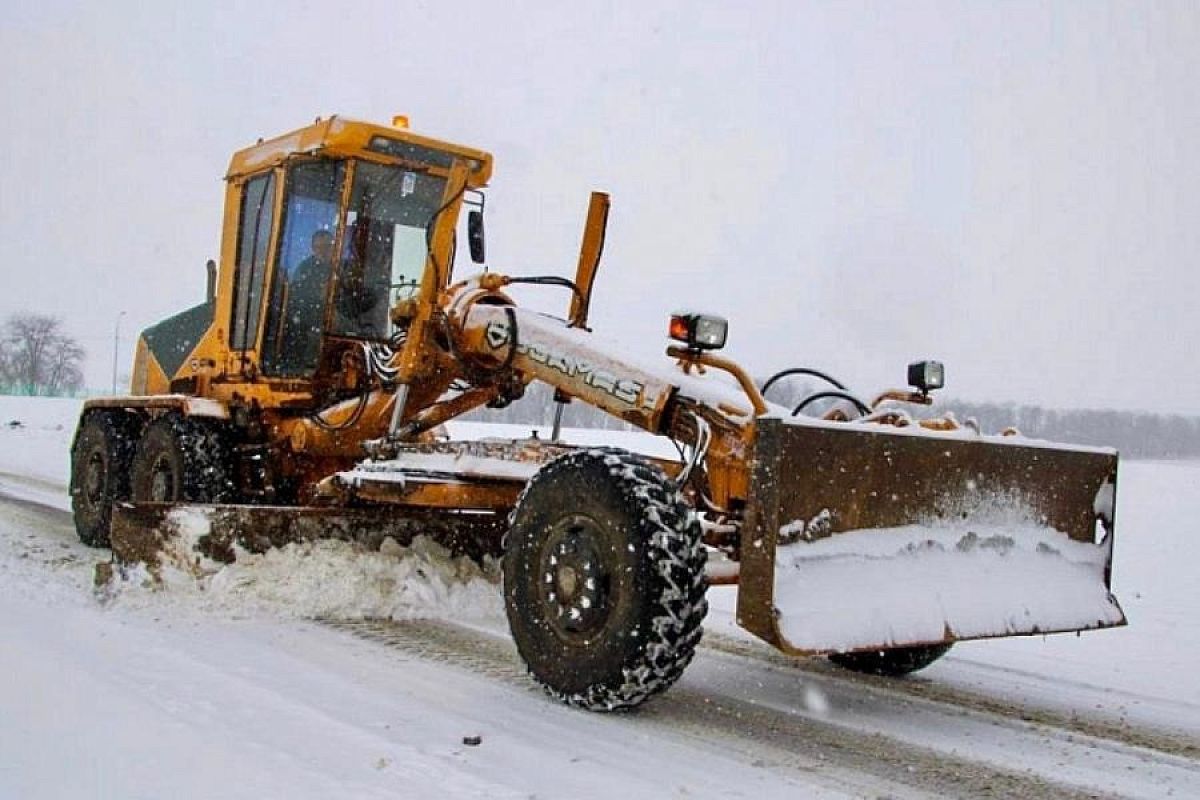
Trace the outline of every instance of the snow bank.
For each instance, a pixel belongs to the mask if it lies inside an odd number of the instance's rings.
[[[69,450],[82,403],[82,399],[11,396],[0,395],[0,473],[24,476],[66,487],[68,483],[70,466]]]
[[[257,555],[237,548],[235,563],[223,564],[197,555],[193,544],[208,531],[208,520],[202,511],[176,512],[172,521],[179,532],[163,554],[161,566],[152,572],[140,565],[121,569],[97,592],[105,604],[161,605],[165,602],[195,606],[234,615],[335,619],[411,619],[440,617],[461,620],[502,620],[504,616],[498,562],[490,559],[481,565],[466,557],[453,557],[446,548],[426,537],[418,537],[407,548],[388,538],[379,551],[369,551],[356,544],[334,540],[295,543]]]

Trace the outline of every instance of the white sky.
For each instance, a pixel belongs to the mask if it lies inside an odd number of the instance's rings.
[[[0,97],[8,119],[0,138],[0,258],[5,280],[0,315],[25,309],[61,315],[90,350],[89,383],[108,385],[114,321],[123,309],[122,370],[132,355],[132,331],[202,300],[205,259],[218,254],[223,174],[231,151],[333,112],[384,122],[404,112],[419,132],[482,147],[497,156],[488,216],[490,266],[512,274],[572,273],[589,190],[611,191],[614,205],[592,316],[594,325],[648,355],[661,349],[668,311],[683,306],[726,314],[732,323],[728,352],[759,374],[800,363],[829,369],[866,393],[902,381],[906,362],[924,356],[946,361],[950,395],[1066,406],[1141,408],[1200,413],[1200,269],[1200,6],[1194,3],[637,3],[375,3],[337,4],[11,3],[0,26]]]

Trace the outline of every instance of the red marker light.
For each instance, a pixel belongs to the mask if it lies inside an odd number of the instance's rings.
[[[689,326],[686,318],[679,316],[672,316],[670,320],[669,329],[669,336],[674,339],[685,343],[689,342]]]

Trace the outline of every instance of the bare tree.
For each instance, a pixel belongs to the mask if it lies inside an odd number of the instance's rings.
[[[0,332],[0,385],[11,393],[56,395],[80,390],[83,385],[82,366],[85,352],[78,342],[64,332],[60,318],[32,313],[20,313],[9,316]]]

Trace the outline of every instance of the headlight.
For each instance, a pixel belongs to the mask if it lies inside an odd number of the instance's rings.
[[[684,313],[678,313],[671,316],[669,328],[670,337],[687,345],[690,349],[701,350],[713,350],[722,348],[726,341],[728,325],[727,320],[721,317],[711,315]]]
[[[930,360],[912,363],[908,367],[908,383],[922,393],[927,394],[930,390],[944,388],[944,367],[942,362]]]

